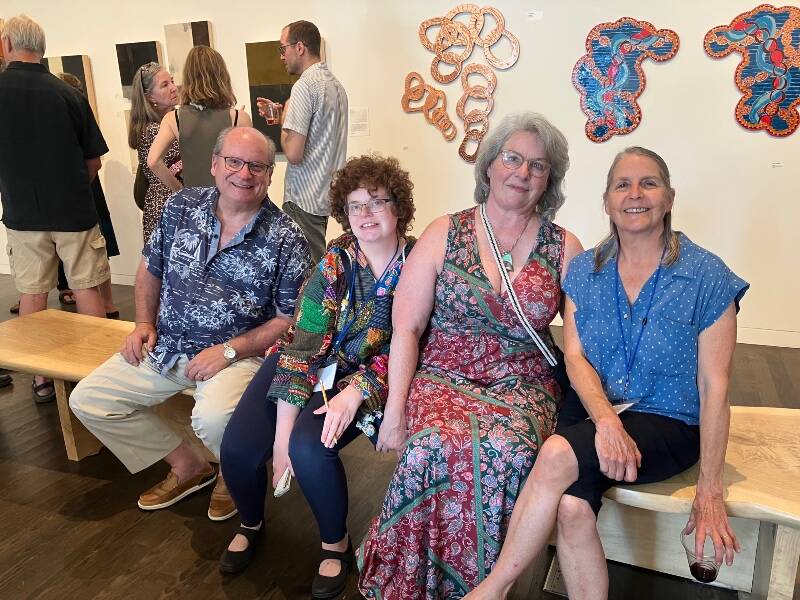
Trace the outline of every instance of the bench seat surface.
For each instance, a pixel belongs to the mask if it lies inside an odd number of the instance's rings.
[[[726,487],[726,507],[730,515],[767,521],[800,529],[800,410],[794,409],[747,407],[732,407],[731,428],[724,475]],[[135,323],[105,319],[51,309],[0,323],[0,366],[20,372],[33,373],[72,382],[78,381],[119,350],[126,335],[132,331]],[[606,496],[622,504],[662,512],[689,513],[695,493],[698,469],[697,465],[683,473],[662,482],[637,486],[617,486],[607,491]]]
[[[99,365],[119,350],[125,338],[134,329],[134,323],[88,316],[59,310],[48,309],[43,311],[10,320],[0,323],[0,366],[11,370],[74,382],[81,380]]]
[[[731,426],[724,473],[726,509],[729,515],[766,521],[800,529],[800,410],[783,408],[732,407]],[[696,465],[685,472],[662,482],[637,486],[617,486],[607,491],[606,496],[622,504],[656,511],[688,514],[695,494],[698,469]]]

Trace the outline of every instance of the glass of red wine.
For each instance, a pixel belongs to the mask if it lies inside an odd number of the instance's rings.
[[[695,555],[695,537],[694,533],[688,534],[681,532],[681,541],[686,554],[691,574],[698,581],[705,583],[713,582],[717,577],[720,565],[716,562],[713,543],[710,538],[706,538],[702,556]]]

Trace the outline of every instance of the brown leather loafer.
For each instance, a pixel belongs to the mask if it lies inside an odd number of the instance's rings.
[[[188,496],[206,487],[214,482],[217,476],[214,468],[209,465],[208,470],[179,484],[176,474],[171,471],[164,480],[139,496],[138,507],[143,510],[156,510],[168,507]]]
[[[208,510],[208,518],[213,521],[224,521],[236,515],[238,511],[230,495],[221,472],[217,477],[217,482],[212,492]]]

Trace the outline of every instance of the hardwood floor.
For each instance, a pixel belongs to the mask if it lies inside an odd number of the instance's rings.
[[[168,509],[146,513],[135,508],[138,494],[163,478],[167,468],[160,464],[133,476],[106,450],[77,464],[66,460],[55,404],[37,405],[31,400],[30,377],[14,373],[14,386],[0,390],[0,577],[0,599],[150,599],[154,598],[231,599],[305,599],[318,562],[318,533],[310,510],[296,485],[281,499],[267,499],[267,537],[250,568],[242,576],[224,577],[217,571],[217,560],[238,522],[213,523],[205,517],[209,493],[200,493]],[[737,349],[731,385],[731,401],[738,405],[800,407],[800,350],[741,345]],[[375,453],[363,437],[343,451],[350,483],[350,531],[355,543],[362,539],[370,519],[377,513],[395,462],[394,457]],[[611,600],[734,599],[737,594],[632,567],[610,563]],[[547,556],[542,556],[531,580],[525,582],[529,598],[555,599],[554,595],[541,591]],[[0,320],[13,317],[6,310],[17,298],[9,276],[0,275]],[[122,319],[134,320],[132,287],[113,286]],[[344,598],[359,598],[352,575]],[[55,292],[48,305],[59,308]],[[800,583],[795,588],[795,598],[800,598]]]

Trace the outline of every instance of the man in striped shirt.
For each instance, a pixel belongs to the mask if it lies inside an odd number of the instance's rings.
[[[281,114],[281,145],[288,162],[285,179],[283,209],[300,225],[308,240],[313,260],[318,261],[325,252],[325,238],[329,211],[328,192],[333,173],[344,165],[346,156],[348,105],[347,95],[341,83],[336,79],[320,56],[321,38],[318,28],[309,21],[296,21],[283,28],[280,38],[280,54],[289,74],[300,75]],[[266,117],[268,100],[259,98],[259,112]]]

